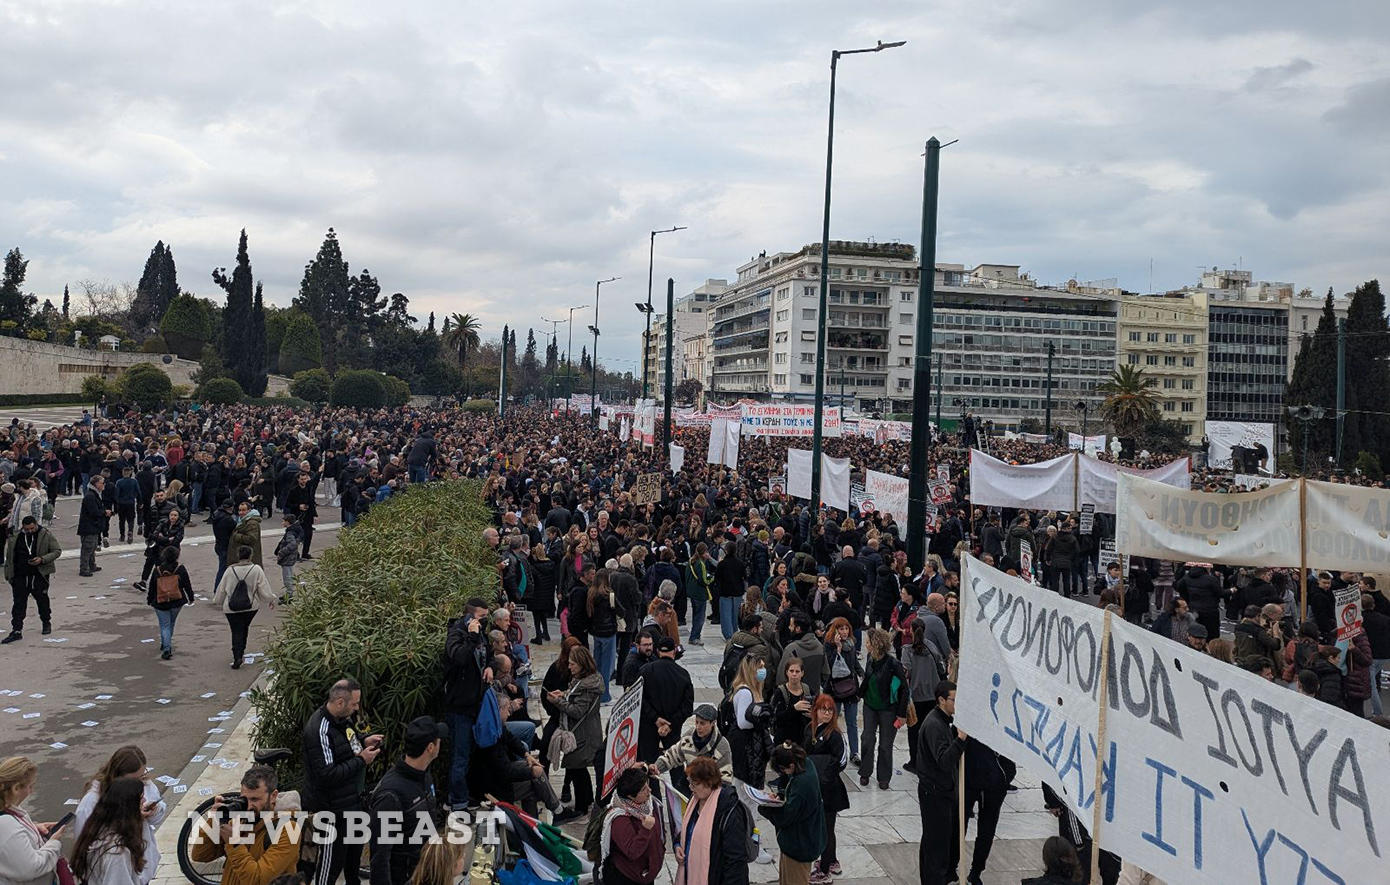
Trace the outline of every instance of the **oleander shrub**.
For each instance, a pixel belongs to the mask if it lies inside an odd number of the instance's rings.
[[[334,379],[330,394],[330,405],[365,408],[379,408],[386,403],[386,387],[382,373],[369,370],[345,370],[339,372]]]

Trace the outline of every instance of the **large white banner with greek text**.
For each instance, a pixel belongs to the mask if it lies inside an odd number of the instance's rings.
[[[1340,709],[1295,692],[1112,616],[1107,675],[1105,733],[1098,737],[1104,611],[1030,585],[967,557],[963,585],[961,656],[955,724],[1051,785],[1089,829],[1099,802],[1098,844],[1171,883],[1296,884],[1385,882],[1390,829],[1390,745],[1385,731]],[[1096,759],[1104,772],[1097,790]]]
[[[1014,507],[1047,510],[1072,510],[1075,506],[1075,468],[1073,455],[1066,455],[1036,464],[1014,465],[972,449],[970,465],[971,502],[975,505]]]
[[[1309,568],[1382,572],[1390,558],[1390,490],[1352,486],[1346,484],[1309,481],[1306,493],[1306,526],[1307,564]]]
[[[741,409],[741,419],[744,434],[752,436],[796,436],[809,438],[813,436],[816,407],[811,405],[771,403],[767,404],[742,404]],[[822,410],[822,432],[824,437],[840,437],[842,433],[840,407],[827,407]]]
[[[1080,457],[1077,465],[1079,477],[1079,505],[1092,504],[1097,512],[1117,513],[1117,477],[1119,473],[1128,473],[1181,489],[1190,489],[1190,459],[1181,458],[1161,467],[1148,470],[1117,465],[1089,457]]]
[[[1184,490],[1123,472],[1118,477],[1116,543],[1120,553],[1164,559],[1235,564],[1295,567],[1300,564],[1300,509],[1298,484],[1292,483],[1247,493],[1227,494]]]
[[[890,514],[899,524],[906,524],[908,511],[909,483],[908,479],[871,470],[865,470],[865,493],[867,500],[872,503],[876,511]]]

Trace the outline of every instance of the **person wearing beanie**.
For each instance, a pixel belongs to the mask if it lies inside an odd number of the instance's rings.
[[[692,722],[679,741],[667,749],[655,762],[657,773],[670,772],[672,783],[681,794],[690,795],[689,785],[684,768],[694,759],[702,756],[711,758],[718,766],[722,777],[731,781],[733,776],[731,747],[728,740],[719,730],[717,724],[717,711],[714,705],[706,703],[695,708]]]

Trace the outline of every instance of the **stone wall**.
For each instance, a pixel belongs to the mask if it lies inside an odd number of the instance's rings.
[[[120,371],[138,363],[153,363],[168,374],[175,385],[192,385],[191,374],[199,368],[198,362],[167,355],[170,363],[164,363],[166,355],[145,353],[90,350],[11,337],[0,337],[0,392],[7,394],[42,395],[80,392],[83,379],[91,374],[114,378]]]

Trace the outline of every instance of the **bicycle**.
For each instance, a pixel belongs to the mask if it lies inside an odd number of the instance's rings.
[[[190,841],[197,822],[209,814],[220,797],[238,793],[212,795],[198,805],[181,826],[177,841],[177,855],[180,871],[192,885],[221,885],[225,856],[220,856],[210,862],[195,862],[192,857]],[[285,774],[283,763],[293,757],[293,751],[287,748],[272,748],[253,751],[252,757],[254,764],[270,766],[276,770],[279,791],[302,791],[303,775],[290,777]],[[306,865],[312,869],[317,847],[309,840],[307,828],[301,840],[301,873]],[[366,883],[370,878],[368,847],[363,845],[362,859],[359,865],[360,878]],[[316,850],[308,852],[304,849],[311,846]]]

